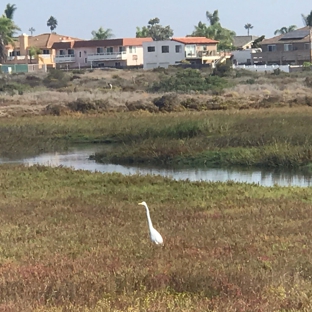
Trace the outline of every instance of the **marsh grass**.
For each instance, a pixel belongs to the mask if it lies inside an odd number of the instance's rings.
[[[276,187],[268,188],[245,184],[175,181],[157,176],[123,176],[119,174],[105,174],[37,166],[28,167],[7,165],[0,167],[0,272],[0,306],[2,311],[221,311],[302,311],[311,309],[311,248],[312,192],[310,188],[288,188]],[[136,203],[145,199],[150,207],[153,223],[164,237],[165,247],[158,248],[150,243],[145,212]]]
[[[58,147],[66,148],[69,144],[78,143],[115,143],[114,147],[93,156],[97,161],[120,163],[185,164],[192,165],[233,165],[279,167],[293,167],[306,166],[311,163],[312,121],[310,114],[310,108],[289,108],[287,109],[258,110],[234,112],[187,112],[171,114],[133,113],[113,113],[96,116],[85,116],[81,113],[74,116],[45,116],[3,119],[0,125],[0,143],[2,147],[0,153],[1,157],[13,154],[52,151]]]

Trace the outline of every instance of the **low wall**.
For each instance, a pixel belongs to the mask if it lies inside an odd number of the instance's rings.
[[[20,73],[39,72],[46,72],[47,70],[47,65],[43,64],[44,65],[32,64],[2,64],[0,67],[1,71],[5,73]]]
[[[290,72],[290,66],[288,65],[233,65],[233,69],[242,69],[259,72],[272,72],[277,69],[279,69],[284,72]]]

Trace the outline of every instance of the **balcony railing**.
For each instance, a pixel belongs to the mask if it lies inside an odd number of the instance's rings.
[[[8,56],[7,59],[9,61],[16,60],[14,59],[20,60],[24,60],[26,58],[24,54],[23,56]]]
[[[223,54],[218,51],[196,51],[195,53],[189,52],[186,53],[186,58],[197,58],[208,57],[219,56]]]
[[[60,63],[75,62],[75,55],[73,54],[69,54],[71,55],[56,55],[55,58],[55,63]]]
[[[127,52],[125,51],[121,51],[123,52],[107,52],[91,54],[88,54],[87,57],[88,62],[95,61],[115,60],[126,60],[127,58]]]

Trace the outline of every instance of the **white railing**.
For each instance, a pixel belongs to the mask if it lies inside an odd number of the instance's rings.
[[[23,60],[27,57],[25,55],[23,56],[8,56],[7,59],[9,61],[15,60],[15,59],[19,60]]]
[[[55,58],[55,63],[60,63],[71,62],[75,62],[75,55],[71,54],[67,55],[56,55]]]
[[[125,51],[121,51],[123,52],[105,52],[101,53],[89,54],[87,55],[87,59],[89,62],[92,61],[111,60],[118,59],[126,59],[127,57],[127,52]]]
[[[51,54],[39,54],[40,59],[41,58],[46,58],[44,59],[51,58]]]
[[[233,69],[244,69],[252,71],[263,72],[267,71],[268,72],[272,72],[276,69],[279,69],[284,72],[289,72],[290,70],[290,66],[288,65],[233,65]]]

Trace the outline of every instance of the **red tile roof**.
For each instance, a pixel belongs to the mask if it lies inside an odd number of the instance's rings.
[[[185,44],[217,44],[218,42],[218,41],[204,37],[175,37],[177,38],[172,38],[173,41],[176,41]]]
[[[73,41],[71,48],[78,48],[95,47],[99,47],[120,46],[141,46],[143,42],[149,41],[153,41],[152,38],[118,38],[120,39],[116,39],[94,40],[85,40]],[[55,42],[52,47],[54,49],[62,49],[66,48],[66,45],[69,46],[70,42]]]

